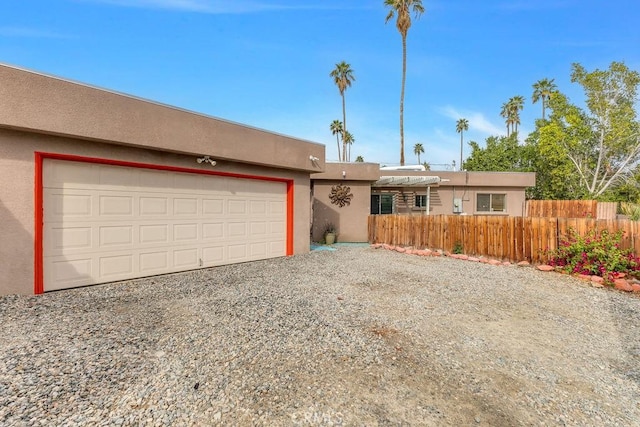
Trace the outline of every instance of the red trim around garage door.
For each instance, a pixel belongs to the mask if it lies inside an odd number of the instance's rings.
[[[286,256],[293,256],[294,212],[294,181],[290,179],[256,175],[249,175],[229,172],[213,171],[171,166],[140,163],[108,159],[53,153],[35,152],[35,180],[34,203],[35,207],[34,264],[34,294],[40,294],[44,293],[43,271],[43,159],[50,159],[110,165],[177,172],[219,176],[254,180],[282,182],[287,184],[287,201],[286,214],[287,218],[286,229]]]

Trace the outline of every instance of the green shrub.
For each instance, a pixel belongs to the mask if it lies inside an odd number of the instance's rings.
[[[620,211],[623,215],[627,215],[631,220],[636,221],[640,220],[640,205],[633,203],[621,203],[620,206]]]
[[[621,231],[614,233],[604,230],[598,234],[595,230],[590,230],[586,236],[581,236],[573,229],[569,229],[568,235],[561,240],[557,249],[550,252],[550,259],[549,264],[569,273],[602,276],[609,285],[618,277],[619,273],[624,273],[636,277],[640,275],[640,259],[629,249],[620,249],[620,243],[623,235]]]

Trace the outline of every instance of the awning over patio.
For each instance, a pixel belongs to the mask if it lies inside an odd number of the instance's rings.
[[[440,183],[440,177],[436,176],[381,176],[376,182],[372,184],[372,187],[422,187],[436,184],[436,185]]]

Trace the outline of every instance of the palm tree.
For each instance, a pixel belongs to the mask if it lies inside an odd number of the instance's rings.
[[[468,130],[469,128],[469,124],[468,120],[464,118],[460,118],[456,123],[456,132],[461,134],[460,147],[460,164],[462,168],[463,160],[463,132]]]
[[[350,87],[355,78],[354,73],[349,64],[343,61],[335,65],[336,67],[330,74],[339,90],[342,99],[343,119],[343,144],[342,161],[345,161],[346,157],[346,144],[344,140],[344,136],[347,132],[345,99],[345,90]]]
[[[420,154],[425,152],[422,144],[420,143],[416,143],[414,146],[414,154],[416,154],[418,158],[418,164],[420,164]]]
[[[545,112],[548,105],[549,100],[553,93],[557,91],[557,87],[553,79],[544,78],[540,80],[533,84],[533,88],[532,101],[534,103],[538,102],[538,100],[542,100],[542,119],[545,120]]]
[[[508,136],[509,138],[512,121],[512,115],[510,106],[508,102],[504,102],[502,106],[500,114],[505,120],[507,131],[507,138]]]
[[[397,14],[396,26],[402,38],[402,56],[403,60],[402,77],[400,104],[400,164],[404,166],[404,121],[403,117],[404,109],[404,98],[406,78],[406,40],[408,31],[411,26],[411,14],[412,10],[417,20],[426,10],[422,4],[422,0],[384,0],[384,5],[390,9],[385,21],[385,24]]]
[[[355,162],[364,162],[364,158],[360,155],[356,157]]]
[[[334,120],[330,125],[330,130],[332,134],[336,136],[338,151],[338,162],[341,162],[341,152],[339,138],[342,135],[343,131],[343,127],[342,122],[338,120]]]
[[[348,153],[346,153],[346,157],[347,158],[343,157],[343,161],[350,162],[351,145],[355,142],[355,139],[351,133],[347,131],[345,131],[343,135],[343,144],[348,147]]]
[[[523,109],[525,100],[523,96],[518,95],[511,98],[505,103],[502,106],[500,115],[505,118],[505,122],[507,127],[507,137],[510,136],[511,132],[517,132],[520,121],[520,117],[519,112]]]
[[[520,116],[519,112],[523,110],[525,99],[522,95],[518,95],[513,97],[509,100],[510,107],[513,120],[514,132],[517,133],[518,131],[518,126],[520,123]]]

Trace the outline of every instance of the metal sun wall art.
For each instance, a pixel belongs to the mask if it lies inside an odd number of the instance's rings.
[[[332,204],[337,205],[342,208],[346,205],[350,205],[353,195],[350,191],[350,186],[344,186],[339,184],[334,186],[333,186],[329,195]]]

